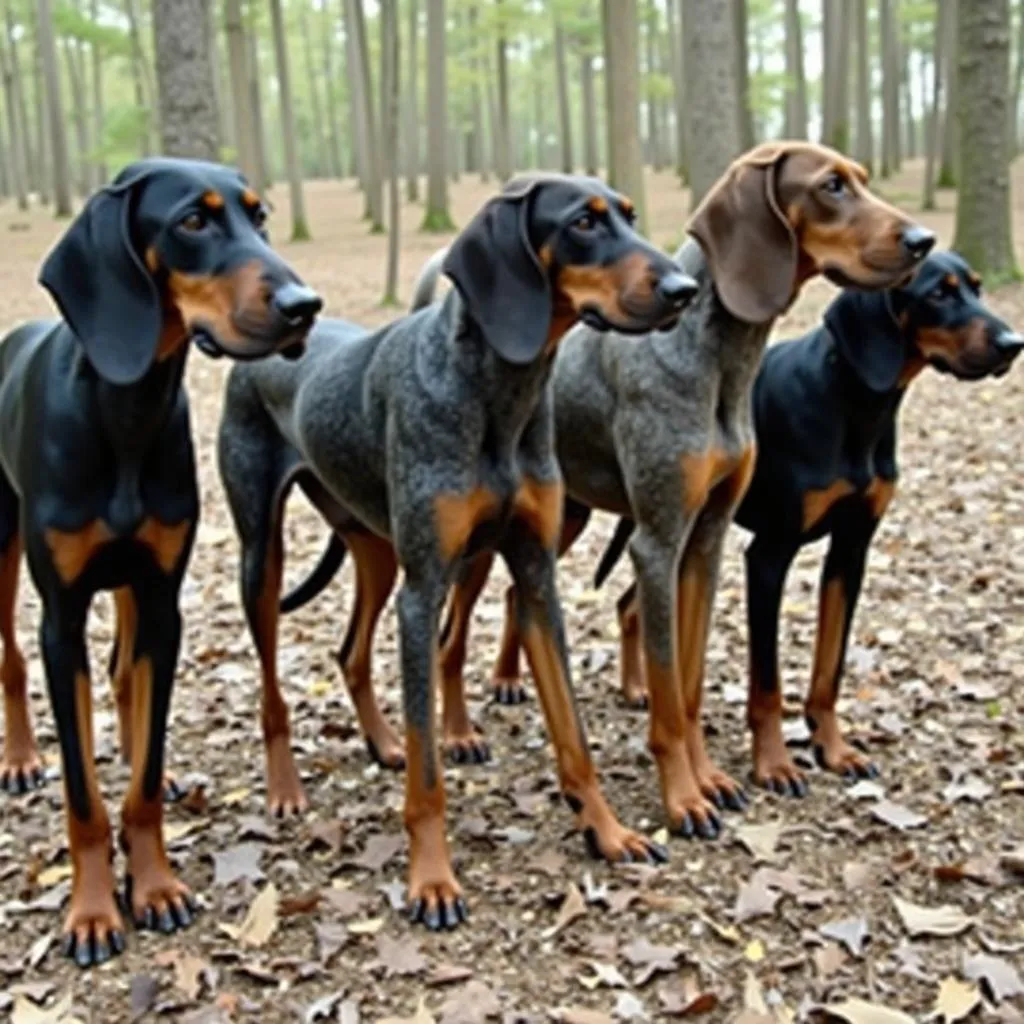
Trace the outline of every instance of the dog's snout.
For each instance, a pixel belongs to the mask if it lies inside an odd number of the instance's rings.
[[[1003,329],[997,333],[993,340],[994,346],[1000,351],[1006,354],[1018,354],[1024,347],[1024,335],[1009,329]]]
[[[323,307],[323,301],[318,294],[306,286],[293,282],[288,282],[277,289],[273,294],[272,303],[275,310],[288,321],[299,323],[312,321]]]
[[[901,243],[904,249],[916,260],[924,259],[933,247],[937,239],[933,232],[917,224],[912,224],[904,229],[901,235]]]
[[[672,272],[662,277],[657,286],[656,291],[659,297],[667,303],[676,308],[682,308],[695,296],[698,290],[698,284],[694,279],[680,272]]]

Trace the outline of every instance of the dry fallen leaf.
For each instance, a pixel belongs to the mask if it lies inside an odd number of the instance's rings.
[[[235,932],[235,937],[239,944],[245,947],[258,948],[264,947],[276,931],[278,926],[279,893],[274,883],[269,883],[258,895],[250,907],[242,923]],[[227,929],[228,925],[220,927]]]
[[[734,834],[737,841],[743,845],[754,858],[755,862],[773,862],[776,858],[776,846],[784,830],[782,823],[770,823],[759,825],[741,825],[737,826]]]
[[[659,987],[657,995],[661,1004],[662,1012],[669,1016],[678,1017],[691,1017],[709,1013],[718,1006],[718,998],[714,993],[703,989],[695,972],[688,972],[678,981],[667,983]]]
[[[926,935],[947,937],[959,934],[971,927],[975,921],[963,912],[961,908],[950,905],[944,905],[937,907],[927,907],[911,903],[893,895],[893,902],[905,928],[911,936]]]
[[[225,886],[241,879],[257,882],[264,878],[264,874],[259,865],[263,854],[263,848],[255,843],[244,843],[213,854],[214,866],[214,885]]]
[[[425,1000],[421,998],[416,1011],[412,1018],[389,1017],[378,1020],[377,1024],[436,1024],[435,1018],[426,1008]]]
[[[735,920],[738,924],[757,917],[772,915],[782,894],[769,886],[765,870],[758,870],[740,889],[733,912]]]
[[[1008,961],[1001,957],[980,953],[973,956],[964,955],[962,967],[962,972],[967,979],[978,982],[982,985],[990,999],[997,1004],[1024,994],[1024,985],[1016,968]]]
[[[377,958],[366,966],[371,970],[383,969],[385,978],[416,975],[426,970],[427,963],[420,951],[418,942],[408,938],[395,939],[381,933],[377,938]]]
[[[80,1024],[77,1019],[71,1016],[72,995],[69,993],[48,1008],[42,1008],[24,996],[18,996],[15,1000],[10,1020],[11,1024]]]
[[[614,1024],[613,1018],[605,1013],[585,1008],[571,1007],[557,1011],[557,1019],[564,1024]]]
[[[550,939],[558,934],[574,921],[587,913],[587,905],[581,892],[575,884],[570,882],[559,910],[555,923],[541,934],[544,939]]]
[[[902,805],[883,799],[874,804],[870,809],[873,816],[884,823],[901,831],[920,827],[926,824],[928,820],[926,816]]]
[[[864,945],[870,936],[869,928],[867,922],[864,918],[848,918],[841,920],[827,923],[819,927],[819,931],[824,937],[832,939],[843,944],[854,957],[860,958],[863,952]]]
[[[374,835],[369,838],[363,851],[353,862],[357,866],[373,871],[379,871],[405,847],[405,837],[399,833],[391,835]]]
[[[934,1014],[940,1017],[944,1024],[954,1024],[971,1014],[981,1001],[981,994],[976,984],[962,981],[950,975],[941,981],[934,1008]]]
[[[628,992],[620,992],[613,1010],[613,1016],[616,1020],[629,1021],[634,1021],[638,1020],[645,1021],[649,1019],[643,1003],[634,995]]]
[[[193,1001],[199,998],[207,972],[211,967],[206,961],[198,957],[186,954],[177,955],[173,962],[175,971],[175,985],[188,999]]]
[[[139,974],[131,978],[129,988],[129,997],[131,1018],[134,1022],[147,1014],[155,1002],[160,986],[159,981],[151,975]]]
[[[840,946],[830,942],[814,952],[813,958],[818,977],[823,980],[827,979],[844,965],[847,959],[846,955]]]
[[[451,993],[440,1009],[440,1024],[484,1024],[487,1020],[500,1016],[502,1009],[502,1003],[490,988],[481,980],[474,980]]]
[[[896,1009],[854,998],[850,998],[839,1003],[826,1005],[824,1009],[830,1015],[852,1024],[915,1024],[914,1018]]]
[[[681,950],[676,947],[651,944],[645,937],[635,939],[622,949],[622,954],[630,964],[641,969],[635,979],[636,986],[643,986],[658,972],[671,972],[677,968]]]
[[[591,964],[594,973],[593,977],[581,976],[577,978],[586,989],[593,990],[600,986],[613,987],[628,987],[628,981],[614,965],[595,962]]]

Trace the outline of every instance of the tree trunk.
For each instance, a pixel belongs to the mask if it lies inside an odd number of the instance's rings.
[[[224,149],[229,146],[231,133],[229,104],[226,98],[223,74],[223,63],[217,30],[218,0],[209,0],[207,7],[208,22],[206,30],[209,37],[210,62],[213,88],[212,101],[217,120],[218,160],[224,160]]]
[[[846,151],[849,147],[850,138],[849,123],[849,100],[848,85],[849,75],[848,0],[824,0],[824,9],[826,16],[823,37],[827,39],[823,91],[826,98],[822,141],[840,151]]]
[[[937,8],[935,16],[931,112],[927,119],[926,142],[926,160],[922,204],[923,210],[932,210],[936,208],[936,167],[941,146],[941,112],[942,88],[945,77],[944,65],[949,58],[945,51],[948,35],[944,28],[945,13]]]
[[[688,150],[690,157],[691,204],[695,208],[742,148],[736,111],[736,48],[731,10],[727,4],[696,4],[688,7],[684,24],[684,70],[686,81],[690,130]]]
[[[371,219],[368,185],[368,164],[367,127],[365,121],[365,103],[362,96],[363,80],[360,70],[360,63],[351,0],[341,0],[344,28],[346,63],[346,78],[348,85],[349,118],[354,170],[364,197],[363,219]]]
[[[398,0],[380,0],[383,97],[381,116],[382,120],[384,171],[388,181],[388,247],[385,289],[382,304],[397,307],[400,239],[400,181],[398,143],[401,95],[400,88],[400,64],[398,18]]]
[[[891,119],[892,139],[893,171],[899,171],[903,161],[903,141],[901,132],[900,99],[900,88],[902,61],[902,43],[899,30],[900,23],[899,0],[889,0],[891,21],[890,42],[890,65],[891,73],[885,76],[890,92],[890,105],[894,115]]]
[[[501,20],[503,7],[502,0],[495,0],[499,21],[497,47],[497,113],[495,137],[495,163],[496,174],[500,182],[504,183],[512,176],[512,142],[510,116],[507,47],[504,24]]]
[[[96,151],[94,166],[97,185],[101,186],[108,181],[109,173],[105,153],[105,123],[103,73],[103,52],[95,40],[90,44],[92,68],[93,120],[93,138]],[[92,0],[90,14],[94,24],[99,22],[99,0]]]
[[[897,73],[895,65],[894,26],[892,14],[892,0],[879,0],[879,24],[882,70],[882,128],[880,173],[882,178],[888,178],[896,169],[895,140],[898,136],[898,104],[894,102],[893,78]]]
[[[583,165],[586,174],[596,176],[599,170],[597,128],[597,105],[593,66],[593,56],[585,51],[580,57],[580,75],[582,99],[581,105],[582,115]]]
[[[421,230],[431,232],[446,232],[454,229],[448,206],[448,186],[446,160],[448,136],[446,54],[445,42],[446,30],[445,0],[426,0],[427,20],[427,203]]]
[[[70,173],[62,98],[52,11],[50,0],[37,0],[37,24],[43,73],[45,81],[54,194],[55,198],[55,212],[58,217],[69,217],[71,213]]]
[[[52,195],[54,166],[51,160],[52,141],[45,78],[42,36],[37,23],[33,25],[35,39],[33,69],[33,89],[38,146],[39,174],[37,178],[40,200],[43,205],[49,205]],[[65,168],[67,167],[66,146],[65,147]],[[63,132],[63,118],[61,118],[61,129]]]
[[[1013,98],[1010,110],[1010,134],[1011,154],[1016,155],[1020,149],[1020,104],[1022,88],[1024,81],[1024,4],[1017,2],[1017,35],[1016,58],[1014,67],[1013,90]]]
[[[71,90],[72,121],[76,154],[73,162],[75,187],[80,196],[87,196],[91,189],[90,165],[88,157],[90,149],[88,127],[88,113],[86,109],[86,95],[81,63],[73,40],[66,35],[62,41],[62,46],[67,74]]]
[[[225,32],[227,43],[231,83],[236,162],[244,175],[254,186],[259,187],[260,177],[254,142],[254,131],[247,68],[245,29],[242,19],[240,0],[225,0]]]
[[[678,16],[682,13],[679,4],[682,0],[667,0],[667,24],[673,86],[673,105],[675,124],[675,150],[676,170],[681,184],[685,185],[688,180],[688,165],[686,148],[687,136],[687,122],[685,96],[685,86],[682,62],[682,44],[681,27]]]
[[[6,120],[7,148],[9,152],[9,189],[16,199],[18,208],[23,211],[28,208],[27,188],[28,172],[22,138],[18,123],[17,102],[17,84],[14,79],[12,61],[8,58],[6,44],[0,39],[0,80],[2,87]]]
[[[496,152],[498,127],[497,100],[494,82],[494,76],[491,72],[490,59],[485,55],[481,61],[479,67],[485,81],[483,100],[489,128],[487,138],[488,142],[481,171],[481,182],[489,182],[492,173],[497,174],[497,159]]]
[[[871,173],[874,160],[871,108],[871,67],[870,40],[868,28],[868,0],[855,0],[855,6],[857,66],[857,132],[855,157]]]
[[[835,39],[834,24],[836,0],[821,0],[822,15],[821,36],[821,75],[819,88],[821,109],[821,141],[826,144],[833,131],[833,120],[832,107],[834,96],[833,86],[835,63],[834,47]]]
[[[961,177],[953,248],[992,286],[1019,277],[1013,253],[1007,121],[1010,35],[1009,0],[971,0],[958,5],[958,28],[960,76],[958,94]]]
[[[366,191],[367,209],[371,223],[371,232],[380,233],[384,232],[383,215],[383,183],[380,170],[380,151],[377,120],[373,100],[374,95],[370,59],[370,53],[363,4],[363,0],[348,0],[350,17],[349,24],[353,33],[355,69],[358,82],[357,101],[362,107],[363,141],[366,179],[364,185]]]
[[[303,50],[303,55],[309,93],[312,123],[310,132],[314,156],[314,176],[319,177],[327,176],[329,161],[325,144],[327,123],[324,117],[309,21],[311,13],[306,1],[302,0],[299,6],[299,16]]]
[[[911,81],[911,48],[908,36],[904,32],[901,48],[901,70],[900,91],[901,127],[903,143],[903,154],[908,161],[917,157],[917,131],[913,100],[913,91]]]
[[[752,110],[750,100],[749,56],[748,37],[748,21],[747,0],[731,0],[734,23],[734,35],[736,42],[736,87],[741,145],[744,150],[751,148],[754,144],[754,134]]]
[[[208,0],[154,0],[153,13],[154,44],[159,102],[162,152],[167,155],[215,161],[219,159],[218,116],[213,100],[214,88],[210,49]]]
[[[145,134],[141,141],[140,150],[143,157],[155,150],[156,130],[155,120],[157,107],[156,89],[150,67],[143,47],[138,15],[137,0],[125,0],[125,10],[128,21],[136,104],[140,111],[146,112]]]
[[[604,31],[607,126],[607,155],[608,179],[613,187],[631,198],[635,205],[641,230],[646,230],[646,210],[641,141],[639,127],[639,75],[638,30],[636,5],[615,0],[601,0]]]
[[[311,238],[305,208],[303,182],[297,146],[287,49],[281,0],[270,0],[273,42],[276,57],[281,123],[292,216],[292,241],[304,241]]]
[[[30,184],[41,182],[45,177],[40,151],[39,134],[33,137],[32,123],[28,113],[25,82],[22,72],[19,47],[16,33],[12,7],[9,1],[6,6],[5,16],[8,52],[12,77],[12,86],[18,124],[18,133],[22,147],[26,190],[31,191]]]
[[[558,100],[560,159],[560,168],[565,173],[571,173],[574,167],[572,133],[568,73],[564,32],[560,22],[556,14],[554,34]]]
[[[656,42],[658,34],[658,10],[656,0],[648,0],[644,22],[644,62],[646,74],[645,103],[647,119],[647,161],[655,172],[662,170],[661,155],[662,142],[655,79],[660,70],[656,56]]]
[[[958,18],[959,0],[941,0],[944,30],[946,34],[944,70],[945,74],[945,109],[942,132],[941,159],[937,182],[939,188],[956,188],[959,177],[958,164],[960,149],[959,99]]]
[[[467,150],[467,170],[477,171],[480,175],[482,183],[489,180],[487,149],[487,138],[481,82],[480,49],[476,42],[479,29],[478,9],[475,3],[469,7],[467,16],[472,50],[470,61],[471,85],[472,157],[472,165],[469,160],[470,152]]]
[[[544,168],[545,164],[544,141],[544,113],[543,82],[540,73],[535,73],[533,77],[533,89],[534,109],[533,114],[534,140],[533,166],[539,170]],[[538,55],[532,63],[536,66],[540,63]]]
[[[261,66],[260,53],[257,37],[257,32],[254,28],[245,32],[245,37],[247,48],[247,71],[249,78],[249,89],[255,165],[257,174],[255,187],[262,193],[266,192],[272,184],[272,177],[267,152],[263,112]]]
[[[419,201],[420,148],[420,115],[418,89],[419,80],[419,0],[408,0],[407,75],[405,85],[405,112],[403,138],[404,163],[406,176],[406,198],[410,203]]]
[[[803,36],[799,10],[799,0],[785,0],[786,99],[785,116],[785,136],[790,139],[806,139],[808,119],[806,79],[804,69]],[[686,32],[684,23],[684,37]]]
[[[337,98],[333,63],[337,36],[334,9],[330,3],[324,2],[322,6],[322,62],[324,82],[324,98],[328,137],[331,175],[339,178],[345,175],[345,165],[343,160],[341,140],[343,135],[340,120],[340,103]],[[355,132],[354,122],[350,127],[350,134]]]

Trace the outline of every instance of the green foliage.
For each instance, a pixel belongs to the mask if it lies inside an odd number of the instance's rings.
[[[121,28],[104,22],[98,23],[69,3],[65,2],[56,5],[54,11],[54,26],[59,37],[71,38],[90,45],[98,46],[104,56],[129,56],[131,52],[129,33],[126,28]]]
[[[312,237],[309,227],[304,219],[298,218],[293,221],[291,237],[291,242],[301,242],[310,241]]]
[[[456,231],[456,226],[447,209],[427,209],[419,230],[424,233],[449,233]]]

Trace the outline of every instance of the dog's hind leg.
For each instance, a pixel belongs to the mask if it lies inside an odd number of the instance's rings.
[[[3,756],[0,762],[0,789],[13,794],[23,793],[42,784],[44,775],[31,724],[27,699],[27,676],[25,662],[17,643],[15,628],[15,609],[22,548],[19,530],[19,502],[8,482],[0,471],[0,645],[0,682],[3,688],[5,734]]]
[[[372,686],[372,646],[376,624],[393,587],[397,572],[397,561],[393,546],[386,540],[367,531],[352,530],[342,533],[345,543],[352,555],[356,571],[355,601],[348,630],[337,656],[372,759],[383,766],[396,770],[405,767],[404,745],[395,730],[380,710]]]
[[[631,710],[645,710],[648,705],[648,692],[643,662],[642,641],[636,583],[634,582],[619,598],[616,608],[620,631],[620,689],[623,701]]]

